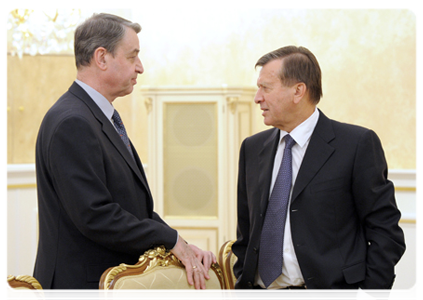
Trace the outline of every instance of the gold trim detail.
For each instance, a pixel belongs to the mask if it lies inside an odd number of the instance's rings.
[[[9,283],[13,281],[16,281],[26,283],[31,285],[34,289],[38,289],[40,290],[42,289],[41,285],[34,277],[26,275],[22,275],[16,276],[10,275],[6,278]]]
[[[232,240],[226,244],[224,248],[223,254],[225,257],[229,254],[228,253],[232,251],[232,248],[231,250],[233,243],[234,245],[235,240]]]
[[[227,103],[229,107],[232,114],[235,114],[237,106],[239,99],[239,97],[234,96],[232,97],[226,97]]]
[[[232,245],[234,244],[235,240],[229,240],[222,245],[219,251],[218,257],[218,261],[221,266],[226,289],[234,289],[234,285],[236,280],[235,275],[234,277],[231,261],[231,257],[235,255],[233,254],[232,249]]]
[[[15,189],[32,188],[36,188],[37,186],[37,184],[35,183],[31,184],[13,184],[7,185],[7,189]]]
[[[211,269],[212,269],[217,273],[219,280],[219,281],[223,280],[223,282],[221,282],[221,285],[225,286],[223,277],[223,273],[221,268],[219,264],[217,263],[212,263],[211,265]]]
[[[139,261],[141,266],[146,265],[145,272],[152,269],[157,266],[168,267],[166,266],[174,265],[180,267],[185,268],[183,264],[171,252],[167,252],[164,246],[160,246],[153,249],[146,251],[144,255],[140,256]]]
[[[399,223],[414,224],[416,224],[416,220],[414,219],[400,219]]]
[[[106,284],[106,285],[105,289],[109,289],[112,281],[114,280],[115,276],[122,272],[126,270],[128,265],[124,264],[120,264],[122,265],[113,268],[107,275],[105,280]]]
[[[416,192],[416,187],[395,187],[395,191],[399,191],[412,192]]]
[[[152,110],[153,100],[151,97],[145,97],[144,100],[145,108],[146,106],[147,115],[149,115]]]

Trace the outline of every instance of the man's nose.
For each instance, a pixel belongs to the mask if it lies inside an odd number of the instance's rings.
[[[137,73],[142,74],[144,71],[143,65],[140,59],[137,57],[136,69],[135,69]]]
[[[258,104],[262,101],[263,101],[263,99],[262,95],[260,91],[260,88],[256,93],[254,100],[255,103]]]

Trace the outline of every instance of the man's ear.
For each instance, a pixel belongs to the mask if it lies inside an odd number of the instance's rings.
[[[100,47],[96,49],[94,53],[93,60],[97,67],[101,69],[102,70],[106,70],[107,68],[107,56],[108,52],[105,48],[101,47]]]
[[[294,102],[297,104],[304,98],[307,92],[307,87],[304,82],[300,82],[294,85]]]

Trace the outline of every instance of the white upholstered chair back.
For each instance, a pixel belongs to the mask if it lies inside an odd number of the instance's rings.
[[[189,285],[187,281],[185,268],[179,260],[171,253],[166,251],[164,247],[157,247],[157,248],[147,251],[140,258],[138,263],[134,265],[120,264],[122,265],[110,268],[103,273],[100,282],[100,300],[155,300],[159,299],[210,300],[225,299],[224,285],[222,272],[218,264],[213,265],[209,272],[210,278],[206,283],[206,290],[202,291],[196,291],[194,287]]]

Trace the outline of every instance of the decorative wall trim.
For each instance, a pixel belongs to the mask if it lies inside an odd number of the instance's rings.
[[[402,214],[401,222],[403,223],[416,224],[416,170],[391,169],[388,174],[389,179],[394,183],[396,194],[396,199]],[[34,189],[36,193],[36,185],[35,164],[11,164],[7,166],[7,190]],[[143,165],[147,174],[148,165]],[[177,219],[179,218],[174,218],[167,216],[171,219]]]
[[[7,182],[8,186],[18,184],[36,184],[35,169],[35,164],[8,164],[7,167]],[[402,169],[390,169],[388,176],[390,180],[392,180],[396,188],[400,190],[416,190],[416,170],[412,169],[408,170]],[[147,163],[143,165],[145,172],[148,167]]]
[[[8,184],[7,187],[9,189],[20,189],[35,188],[38,186],[34,183],[35,184]]]
[[[36,188],[36,181],[35,164],[7,164],[7,188],[10,189],[32,188]],[[147,174],[148,166],[147,164],[144,164],[143,167],[146,174]]]
[[[36,183],[35,168],[35,164],[7,164],[7,185],[8,189],[11,188],[19,188],[22,186],[28,186],[33,185],[34,188]]]
[[[409,190],[416,190],[416,170],[412,169],[408,170],[402,169],[392,169],[388,171],[388,177],[394,184],[396,189]]]
[[[388,173],[388,178],[394,183],[396,194],[396,198],[397,204],[401,212],[402,216],[400,222],[410,224],[416,224],[416,209],[417,205],[416,186],[416,170],[391,169]]]

